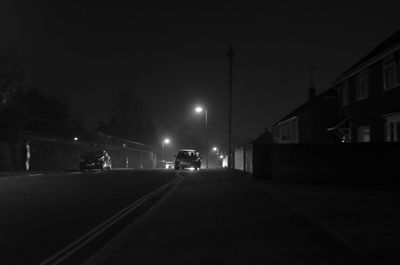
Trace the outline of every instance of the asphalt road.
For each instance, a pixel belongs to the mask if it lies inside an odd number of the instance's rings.
[[[197,264],[201,265],[220,264],[300,264],[351,265],[388,264],[367,253],[338,234],[302,212],[276,195],[277,188],[270,183],[253,181],[240,171],[221,170],[203,170],[199,172],[155,170],[117,170],[109,172],[52,174],[20,177],[0,178],[0,264],[85,264],[89,265],[154,264]],[[313,198],[300,199],[308,205],[314,205],[318,198],[325,201],[321,196],[306,193]],[[331,210],[340,216],[346,208],[341,206]],[[357,211],[353,218],[359,218]],[[369,218],[375,214],[368,212]],[[333,219],[339,218],[334,214]]]
[[[127,170],[113,170],[109,172],[71,173],[41,175],[29,177],[0,178],[0,264],[39,264],[104,222],[126,207],[177,177],[174,171],[145,170],[141,171]],[[116,234],[123,224],[118,229],[110,232]],[[99,244],[89,251],[95,251]],[[132,216],[128,223],[136,217]]]
[[[365,255],[343,241],[326,229],[292,208],[265,189],[267,183],[254,181],[241,172],[230,170],[204,170],[199,172],[182,171],[176,186],[149,211],[130,225],[93,257],[86,265],[128,265],[132,264],[155,265],[163,264],[180,265],[232,265],[253,264],[262,265],[266,264],[283,265],[295,264],[302,265],[339,265],[348,264],[357,265],[386,264],[373,262]]]

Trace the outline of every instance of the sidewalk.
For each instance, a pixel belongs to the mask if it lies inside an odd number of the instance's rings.
[[[147,213],[129,226],[91,259],[87,265],[112,264],[236,264],[362,264],[386,264],[377,262],[368,255],[331,232],[303,215],[303,209],[318,211],[318,207],[325,207],[324,199],[312,198],[325,193],[317,192],[305,196],[307,189],[289,197],[298,187],[290,185],[286,188],[283,184],[276,185],[266,182],[253,181],[238,171],[222,170],[212,170],[208,171],[183,173],[183,180],[174,190]],[[309,208],[299,206],[306,205],[311,201],[320,201],[320,206]],[[288,206],[292,200],[305,200],[297,203],[295,210]]]
[[[400,195],[398,191],[377,189],[360,189],[341,187],[317,186],[278,182],[265,182],[265,189],[284,202],[297,212],[305,216],[328,231],[340,240],[351,247],[368,256],[378,264],[400,264],[400,259],[397,253],[400,249]]]

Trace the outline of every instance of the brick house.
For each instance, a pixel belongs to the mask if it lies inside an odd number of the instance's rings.
[[[338,139],[335,135],[327,131],[326,129],[338,122],[339,118],[337,114],[337,90],[332,88],[318,95],[315,95],[315,90],[312,86],[309,91],[309,100],[291,112],[272,126],[272,133],[275,143],[311,143],[334,142]]]
[[[374,49],[334,80],[333,85],[338,92],[338,109],[341,120],[334,126],[327,130],[339,136],[342,142],[400,142],[400,63],[399,59],[400,51],[400,30],[392,35],[377,46]]]

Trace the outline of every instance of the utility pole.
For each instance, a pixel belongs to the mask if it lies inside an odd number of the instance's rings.
[[[233,97],[232,83],[233,79],[233,57],[234,53],[233,50],[233,46],[231,45],[226,53],[227,58],[228,56],[229,64],[229,110],[228,115],[229,115],[228,136],[228,166],[229,168],[233,168],[233,162],[232,143],[232,111],[233,101],[232,103]]]
[[[208,129],[208,117],[207,108],[205,108],[205,118],[206,134],[206,148],[207,152],[206,153],[206,169],[210,168],[209,167],[209,150]]]

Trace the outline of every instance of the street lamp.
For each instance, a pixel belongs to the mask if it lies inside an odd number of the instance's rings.
[[[164,138],[162,141],[162,149],[161,160],[164,160],[164,146],[169,144],[170,143],[170,139],[168,138]]]
[[[200,113],[204,112],[205,116],[205,120],[206,136],[206,167],[208,170],[208,160],[209,152],[208,147],[209,149],[208,140],[208,118],[207,109],[200,106],[198,106],[195,108],[195,112]]]

